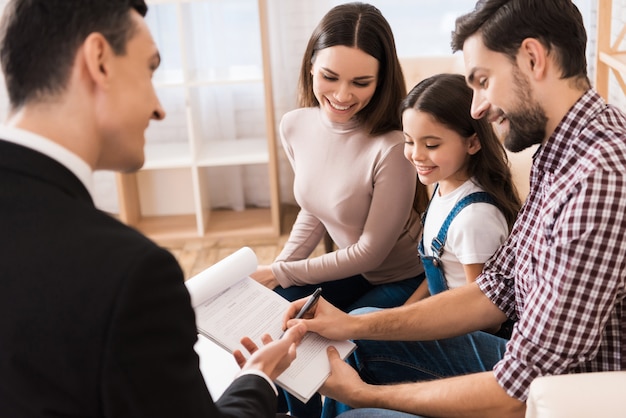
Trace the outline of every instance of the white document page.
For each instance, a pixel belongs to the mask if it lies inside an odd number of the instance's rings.
[[[256,257],[250,248],[243,248],[188,281],[192,285],[190,288],[199,332],[230,352],[239,349],[246,353],[240,343],[241,337],[248,336],[258,345],[263,346],[260,337],[266,333],[277,339],[282,333],[282,318],[290,302],[271,290],[260,284],[247,275],[256,270]],[[302,342],[297,348],[297,356],[291,366],[277,378],[276,382],[295,396],[305,402],[317,391],[331,372],[325,348],[333,344],[344,359],[356,347],[351,341],[331,341],[314,333],[307,333]],[[204,299],[201,303],[199,297],[192,296],[194,292],[201,294]],[[209,281],[212,285],[204,287],[199,285]],[[227,277],[213,277],[214,272]]]

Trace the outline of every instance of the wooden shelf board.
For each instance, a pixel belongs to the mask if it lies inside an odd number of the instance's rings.
[[[271,223],[271,210],[267,208],[250,208],[243,211],[221,210],[210,211],[208,225],[205,233],[201,238],[198,234],[195,215],[176,215],[143,217],[134,227],[157,242],[164,243],[203,238],[259,237],[275,237],[279,233]]]
[[[263,83],[263,75],[261,66],[245,67],[234,67],[209,69],[192,71],[186,77],[182,69],[176,70],[157,70],[154,77],[153,81],[156,88],[169,87],[196,87],[218,85],[247,84],[254,83]]]
[[[263,74],[261,65],[255,65],[251,66],[234,66],[223,68],[212,68],[195,70],[189,73],[187,83],[191,86],[216,85],[238,84],[259,83],[263,83]]]
[[[164,69],[158,68],[154,75],[153,82],[156,88],[165,87],[184,87],[184,75],[182,69]]]
[[[189,215],[178,215],[158,216],[142,217],[138,224],[133,226],[152,239],[161,241],[198,238],[198,234],[195,215],[191,214]]]
[[[599,53],[599,57],[600,61],[606,64],[612,68],[622,73],[626,73],[626,51],[620,52],[611,53],[601,52]]]
[[[185,142],[181,142],[177,143],[166,143],[146,144],[145,151],[146,158],[143,168],[144,170],[169,168],[181,168],[190,167],[192,163],[191,153],[189,144]]]
[[[269,152],[267,146],[267,140],[264,138],[251,138],[249,139],[240,139],[224,141],[209,141],[202,143],[196,159],[196,164],[203,167],[216,166],[225,166],[249,164],[263,164],[269,162]]]
[[[201,145],[197,157],[192,161],[189,145],[184,143],[149,144],[146,148],[146,161],[142,169],[149,170],[190,167],[194,164],[201,167],[259,164],[266,164],[269,160],[269,153],[267,147],[267,140],[263,138],[242,139],[218,141],[207,141]]]
[[[257,236],[277,236],[278,231],[275,230],[271,223],[271,212],[269,208],[250,208],[243,211],[221,210],[215,210],[211,211],[205,235],[210,238],[222,237]]]

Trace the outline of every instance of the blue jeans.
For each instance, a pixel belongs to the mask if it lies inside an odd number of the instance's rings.
[[[362,275],[357,275],[347,278],[314,285],[292,286],[287,288],[277,287],[273,290],[289,301],[294,301],[301,298],[309,296],[314,292],[316,288],[321,287],[324,299],[345,312],[350,312],[358,308],[367,307],[389,308],[402,305],[414,292],[424,279],[425,274],[416,277],[405,279],[397,282],[379,285],[370,284]]]
[[[273,290],[287,299],[293,301],[311,295],[317,287],[322,287],[322,296],[336,307],[346,312],[367,306],[375,306],[381,308],[388,308],[402,305],[414,292],[424,279],[424,275],[393,283],[378,285],[371,285],[361,274],[344,279],[322,283],[318,285],[292,286],[288,288],[277,287]],[[317,393],[305,404],[290,395],[281,389],[278,400],[278,412],[290,411],[297,418],[319,418],[322,412],[321,396]]]
[[[363,340],[357,341],[357,351],[346,360],[357,370],[364,381],[371,384],[386,384],[424,381],[492,370],[495,364],[503,357],[507,340],[482,331],[478,331],[466,335],[433,341],[375,341]],[[322,418],[334,417],[352,408],[327,397],[323,407]],[[359,314],[379,310],[374,308],[364,308],[350,313]]]

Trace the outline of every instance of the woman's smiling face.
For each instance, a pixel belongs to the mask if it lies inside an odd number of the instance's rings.
[[[376,90],[378,77],[379,63],[377,59],[359,49],[345,46],[333,46],[316,51],[311,72],[313,77],[313,91],[321,107],[332,122],[347,122],[369,103]]]

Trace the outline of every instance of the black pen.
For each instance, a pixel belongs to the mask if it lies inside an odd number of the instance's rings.
[[[295,317],[294,319],[301,319],[317,302],[321,294],[322,288],[318,287],[311,296],[303,306]]]
[[[301,319],[317,302],[318,301],[322,291],[322,287],[318,287],[307,301],[302,307],[295,317],[293,318],[296,319]],[[283,337],[285,332],[285,330],[280,337],[279,339]]]

